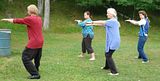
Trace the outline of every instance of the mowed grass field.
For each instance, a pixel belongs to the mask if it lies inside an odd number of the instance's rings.
[[[133,58],[138,55],[137,51],[137,47],[138,35],[139,27],[128,24],[121,19],[121,26],[120,30],[121,36],[121,45],[119,49],[115,52],[113,56],[120,75],[116,76],[108,76],[109,71],[101,70],[100,67],[104,66],[105,60],[105,54],[104,56],[105,48],[105,32],[104,27],[95,27],[94,29],[95,35],[92,46],[93,46],[96,56],[96,61],[89,61],[90,56],[87,53],[84,58],[79,58],[78,56],[81,52],[81,42],[82,38],[81,33],[81,28],[79,28],[74,21],[74,19],[83,19],[83,9],[78,7],[70,1],[68,4],[68,0],[58,0],[52,3],[51,10],[51,22],[49,30],[43,32],[45,41],[44,43],[43,52],[42,56],[40,69],[41,79],[37,80],[31,80],[27,79],[28,73],[25,69],[21,60],[21,54],[27,42],[27,35],[25,26],[19,25],[14,25],[4,22],[0,22],[0,28],[7,28],[12,30],[11,37],[11,48],[12,54],[7,57],[0,57],[0,81],[159,81],[160,79],[160,75],[159,77],[160,71],[160,30],[159,25],[155,24],[154,19],[151,19],[151,27],[149,33],[149,37],[146,43],[145,48],[145,52],[147,53],[150,62],[146,64],[142,64],[140,60]],[[17,7],[18,1],[13,8],[13,12],[15,17],[23,17],[25,12],[24,9],[20,10],[17,10],[18,5]],[[105,15],[105,11],[101,15],[93,16],[93,20],[100,19],[106,19],[104,15]],[[0,13],[0,19],[5,17],[4,14]],[[22,1],[19,1],[19,5],[21,4],[23,7]],[[30,2],[26,3],[29,4]]]
[[[145,51],[147,54],[149,58],[150,62],[146,64],[142,64],[141,61],[142,60],[134,59],[135,56],[137,56],[137,52],[136,47],[138,38],[137,35],[138,31],[138,27],[136,28],[135,26],[135,28],[131,25],[127,25],[127,28],[122,22],[122,27],[120,28],[121,34],[121,45],[119,49],[114,53],[113,57],[119,71],[120,75],[116,76],[110,76],[108,75],[109,71],[101,70],[100,67],[104,66],[105,59],[104,55],[105,43],[105,32],[103,27],[95,27],[95,37],[93,41],[93,47],[96,54],[96,60],[94,61],[89,61],[90,56],[87,53],[84,58],[79,58],[78,56],[81,52],[81,42],[82,38],[79,30],[79,33],[54,33],[50,31],[45,31],[44,34],[45,41],[43,49],[43,54],[42,56],[40,69],[41,79],[36,81],[159,81],[160,77],[159,75],[160,73],[160,62],[159,64],[160,56],[160,42],[158,28],[153,28],[153,27],[150,29],[149,38],[145,46]],[[20,32],[17,27],[17,30],[12,29],[11,40],[11,46],[12,54],[8,57],[0,57],[0,81],[33,81],[26,78],[30,74],[28,74],[23,65],[21,59],[21,52],[22,52],[27,41],[27,35],[25,31],[24,32],[25,28],[22,28]],[[13,25],[16,26],[18,25]]]

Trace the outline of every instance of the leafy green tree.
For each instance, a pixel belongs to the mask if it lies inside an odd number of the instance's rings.
[[[141,9],[149,11],[157,10],[160,10],[160,0],[76,0],[78,5],[85,7],[100,6],[112,7],[116,8],[119,12],[123,12],[121,13],[123,17],[123,14],[127,15],[125,14],[132,14],[132,18],[134,18],[135,14],[138,10],[143,10]],[[119,9],[122,8],[124,9]],[[127,17],[126,15],[125,17]],[[122,11],[119,11],[120,10]]]
[[[151,11],[156,10],[160,10],[160,5],[159,7],[160,3],[160,0],[114,0],[118,3],[116,4],[119,5],[127,7],[130,6],[128,7],[132,7],[132,12],[133,10],[132,14],[132,18],[134,18],[135,14],[136,11],[139,10],[144,10]]]
[[[135,6],[133,7],[137,10],[142,9],[149,10],[152,9],[150,10],[157,9],[160,7],[157,3],[160,2],[159,0],[117,0],[115,1],[119,4],[117,5],[128,6]]]
[[[4,3],[7,3],[7,0],[0,0],[0,11],[1,11],[5,10],[6,6],[5,8],[6,4]]]
[[[76,0],[77,4],[81,6],[86,6],[84,7],[89,6],[97,6],[101,5],[102,6],[106,4],[108,4],[112,2],[116,2],[117,4],[114,5],[128,6],[132,6],[137,10],[142,9],[149,10],[160,9],[160,0]]]
[[[103,4],[102,0],[76,0],[76,1],[78,5],[86,7],[95,6],[103,5]]]

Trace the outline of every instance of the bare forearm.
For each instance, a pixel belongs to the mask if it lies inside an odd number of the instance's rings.
[[[99,21],[92,21],[92,23],[93,25],[104,26],[106,22],[106,21],[101,20]]]
[[[101,24],[94,24],[90,23],[92,24],[86,24],[86,26],[104,26]]]
[[[125,20],[135,25],[138,25],[138,21],[132,20]]]
[[[1,19],[1,21],[3,21],[13,23],[13,19]]]
[[[93,21],[85,24],[88,26],[104,26],[106,22],[107,21]]]

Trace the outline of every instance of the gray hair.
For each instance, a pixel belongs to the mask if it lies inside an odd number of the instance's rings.
[[[108,7],[107,12],[109,12],[115,17],[113,18],[117,18],[117,11],[113,8],[109,8]]]

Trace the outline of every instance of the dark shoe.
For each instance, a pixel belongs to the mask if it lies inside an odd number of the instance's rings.
[[[31,75],[33,76],[29,76],[28,79],[40,79],[40,75]]]
[[[135,59],[143,59],[141,57],[137,57],[136,55]]]

